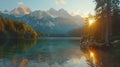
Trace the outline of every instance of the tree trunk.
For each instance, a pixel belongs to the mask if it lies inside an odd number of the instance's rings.
[[[111,33],[110,29],[111,25],[110,26],[111,22],[111,17],[110,19],[111,15],[111,0],[107,0],[107,9],[106,13],[107,11],[107,16],[106,21],[107,19],[106,24],[106,28],[105,41],[106,46],[110,46],[110,44],[109,37]]]

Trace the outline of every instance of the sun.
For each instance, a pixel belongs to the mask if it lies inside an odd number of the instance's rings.
[[[94,54],[91,50],[90,55],[92,57],[94,57]]]
[[[89,21],[89,25],[91,26],[95,21],[95,19],[94,18],[90,18]]]

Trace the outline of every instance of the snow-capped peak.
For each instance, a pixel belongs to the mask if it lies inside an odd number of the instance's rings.
[[[37,10],[35,11],[30,13],[29,15],[33,17],[40,18],[38,19],[45,18],[52,17],[49,15],[50,14],[46,12],[41,10]]]
[[[7,10],[3,10],[5,11],[1,11],[1,13],[8,14],[9,14],[9,11]]]
[[[59,13],[61,17],[71,17],[71,16],[67,11],[62,8],[58,10]]]
[[[53,8],[51,8],[47,11],[50,12],[56,12],[58,11]]]
[[[19,6],[21,7],[15,8],[10,12],[10,14],[19,15],[21,16],[27,14],[31,13],[33,11],[29,8],[24,6]]]
[[[62,8],[63,9],[59,9],[58,11],[52,8],[50,8],[47,12],[53,17],[70,17],[70,14]]]
[[[66,11],[62,8],[57,11],[62,12],[68,12]]]

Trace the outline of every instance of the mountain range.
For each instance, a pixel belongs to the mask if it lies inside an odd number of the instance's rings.
[[[36,30],[40,32],[42,32],[48,35],[64,35],[62,34],[66,35],[69,35],[70,31],[80,28],[82,28],[85,24],[83,19],[79,15],[73,16],[67,12],[67,11],[63,9],[56,10],[53,8],[48,9],[50,10],[45,11],[41,10],[37,10],[33,11],[29,8],[24,6],[19,6],[21,7],[15,8],[14,9],[10,11],[4,10],[5,11],[0,11],[0,15],[5,18],[9,18],[14,20],[21,21],[29,25]]]

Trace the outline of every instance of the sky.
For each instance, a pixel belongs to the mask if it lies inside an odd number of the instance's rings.
[[[78,14],[84,17],[88,15],[89,13],[94,14],[95,3],[94,0],[0,0],[0,11],[7,10],[9,11],[22,5],[23,7],[23,5],[32,9],[33,11],[38,10],[47,10],[51,8],[53,8],[57,10],[62,8],[69,12],[70,14],[74,15]]]

